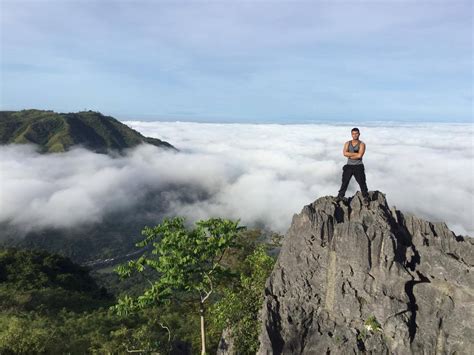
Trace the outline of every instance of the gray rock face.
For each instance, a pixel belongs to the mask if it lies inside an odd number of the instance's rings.
[[[370,191],[370,206],[363,206],[360,191],[349,201],[336,203],[334,197],[324,197],[304,207],[301,213],[294,216],[273,271],[266,284],[265,299],[261,314],[262,324],[259,354],[345,354],[362,353],[387,354],[474,354],[474,281],[473,277],[474,245],[472,238],[457,236],[443,223],[431,223],[388,207],[384,194]]]
[[[221,338],[219,342],[218,347],[216,354],[217,355],[231,355],[236,353],[234,345],[234,340],[232,336],[232,333],[230,328],[225,328],[223,331]]]

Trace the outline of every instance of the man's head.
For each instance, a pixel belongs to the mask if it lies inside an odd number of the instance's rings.
[[[360,135],[360,132],[358,128],[353,128],[351,131],[352,138],[355,140],[358,140]]]

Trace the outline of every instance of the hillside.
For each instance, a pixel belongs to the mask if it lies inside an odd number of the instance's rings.
[[[474,280],[473,276],[474,254],[474,239],[467,237],[457,236],[443,223],[431,223],[389,207],[383,194],[376,191],[371,193],[370,207],[363,207],[360,192],[347,202],[336,203],[333,197],[323,197],[304,207],[300,214],[294,215],[291,226],[285,238],[277,261],[265,289],[265,300],[262,310],[261,346],[258,354],[346,354],[350,353],[389,354],[474,354]]]
[[[87,111],[75,113],[57,113],[52,111],[32,110],[23,110],[21,111],[0,111],[0,144],[19,144],[30,143],[38,145],[42,153],[64,152],[74,146],[79,145],[98,153],[107,153],[111,150],[121,151],[127,148],[131,148],[143,143],[148,143],[162,148],[175,149],[172,145],[159,139],[146,137],[112,117],[103,115],[99,112]]]
[[[77,311],[88,310],[92,304],[108,305],[112,300],[104,288],[100,288],[89,274],[87,269],[76,264],[61,256],[38,251],[30,251],[11,248],[7,249],[0,248],[0,312],[20,312],[47,308],[49,312],[58,311],[65,308]]]
[[[144,329],[147,324],[147,318],[141,314],[129,319],[123,319],[107,311],[115,302],[115,298],[111,295],[92,278],[87,268],[82,267],[61,256],[44,252],[23,250],[14,248],[0,249],[0,354],[79,354],[102,353],[126,353],[126,349],[135,346],[136,338],[135,334],[139,333],[153,344],[158,344],[160,336],[166,340],[163,335],[159,334],[155,323],[148,328],[153,328],[154,334],[149,331],[143,334]]]
[[[149,354],[196,354],[200,348],[200,317],[198,311],[199,300],[186,295],[186,290],[176,288],[169,302],[120,315],[108,308],[117,303],[117,297],[142,295],[149,285],[160,277],[159,273],[147,268],[143,274],[134,274],[124,280],[110,269],[92,272],[88,269],[73,263],[70,259],[45,252],[0,247],[0,354],[89,354],[93,353],[106,354],[138,353]],[[264,251],[273,244],[260,243],[261,234],[257,231],[241,231],[234,244],[220,260],[223,267],[228,268],[227,276],[215,285],[213,296],[209,298],[206,319],[208,354],[215,354],[227,317],[231,317],[244,336],[238,345],[247,349],[246,344],[256,342],[258,334],[257,310],[261,302],[261,290],[275,260]]]

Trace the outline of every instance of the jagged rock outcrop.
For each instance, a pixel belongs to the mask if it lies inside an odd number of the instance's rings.
[[[266,284],[265,299],[261,314],[262,322],[259,354],[346,354],[361,353],[386,354],[474,354],[474,242],[472,238],[457,236],[443,223],[431,223],[389,207],[383,193],[370,191],[370,206],[363,206],[360,192],[347,201],[336,203],[334,197],[324,197],[304,207],[301,213],[294,216],[273,271]]]

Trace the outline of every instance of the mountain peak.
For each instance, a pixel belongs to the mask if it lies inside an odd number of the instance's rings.
[[[473,239],[456,236],[444,223],[432,223],[389,207],[385,195],[379,191],[371,191],[369,206],[364,205],[360,192],[346,201],[336,202],[335,197],[325,196],[304,207],[301,213],[294,216],[273,271],[266,284],[259,354],[306,354],[363,352],[376,353],[470,353],[474,348],[474,317],[471,305],[474,300],[472,269],[474,262]]]
[[[145,137],[139,133],[114,118],[95,111],[83,111],[75,113],[57,113],[53,111],[47,111],[32,109],[18,111],[0,111],[0,144],[23,144],[28,143],[38,145],[42,153],[63,152],[73,147],[79,145],[98,153],[107,153],[112,150],[120,151],[145,143],[151,144],[159,147],[176,150],[171,144],[155,138]]]

